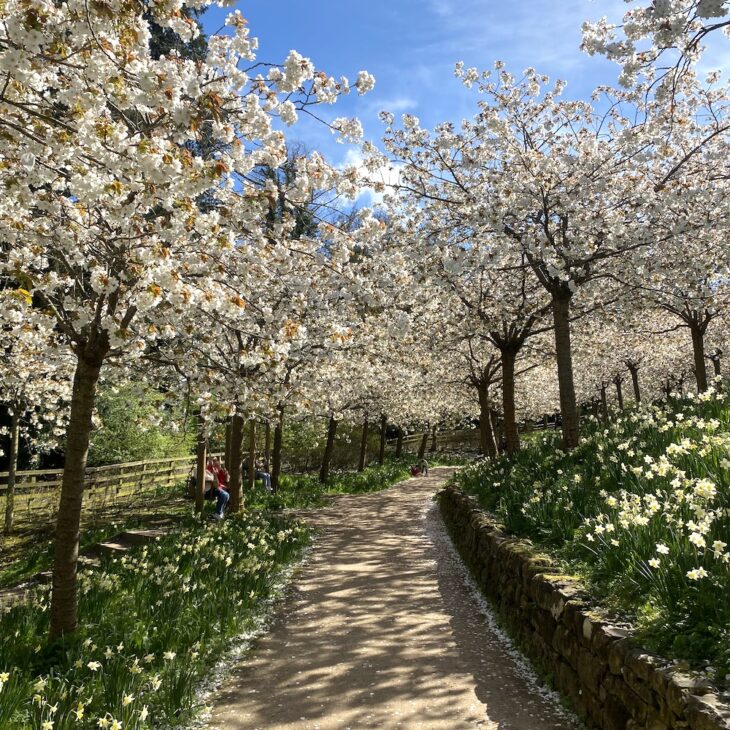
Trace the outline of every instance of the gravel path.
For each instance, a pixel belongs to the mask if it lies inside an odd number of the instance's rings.
[[[578,726],[562,709],[553,695],[538,687],[531,673],[498,628],[454,550],[431,497],[452,469],[433,469],[430,477],[410,480],[378,494],[340,497],[333,506],[306,515],[319,532],[313,549],[270,632],[260,639],[244,663],[233,670],[214,699],[211,727],[225,729],[355,730],[361,728],[416,728],[450,730],[475,727],[504,730],[567,730]]]

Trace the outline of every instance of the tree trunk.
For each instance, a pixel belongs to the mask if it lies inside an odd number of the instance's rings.
[[[78,357],[73,383],[69,422],[66,431],[65,458],[55,536],[50,617],[50,640],[75,631],[77,627],[77,566],[85,472],[96,391],[101,367],[105,353],[99,353],[89,361],[82,357]]]
[[[691,332],[696,376],[698,392],[702,392],[706,391],[708,386],[705,362],[704,331],[695,325],[690,327]]]
[[[203,511],[204,503],[205,479],[207,456],[207,441],[205,433],[204,420],[199,414],[198,419],[198,427],[196,447],[196,480],[195,503],[195,511],[201,515]]]
[[[480,431],[480,443],[483,455],[487,456],[494,461],[497,454],[490,418],[490,406],[488,386],[484,385],[480,385],[478,389],[479,402],[480,406],[480,417],[479,421]]]
[[[226,421],[225,430],[224,464],[225,469],[230,473],[231,471],[231,449],[232,427],[232,418],[229,417]]]
[[[637,404],[641,404],[641,397],[639,381],[638,374],[638,367],[630,366],[629,369],[631,375],[634,393],[634,397]]]
[[[366,415],[363,425],[358,467],[358,471],[361,472],[364,470],[366,463],[369,427],[369,422]]]
[[[320,483],[326,484],[328,480],[330,467],[335,441],[337,429],[337,422],[333,414],[329,419],[326,444],[321,465],[319,479]]]
[[[379,460],[379,465],[384,466],[386,445],[387,427],[387,414],[381,414],[380,435]]]
[[[617,398],[620,410],[624,410],[624,403],[622,389],[622,379],[617,377],[614,381],[617,393]]]
[[[576,401],[573,373],[570,328],[570,296],[553,296],[553,310],[557,364],[562,422],[563,449],[571,450],[579,444],[579,434],[578,411]]]
[[[418,460],[424,460],[425,456],[426,449],[428,445],[429,432],[428,427],[423,434],[418,453]]]
[[[249,491],[253,490],[255,486],[256,475],[256,423],[252,418],[249,422],[249,437],[248,460],[249,467],[248,472],[247,486]]]
[[[431,437],[431,443],[429,451],[433,453],[437,451],[437,427],[435,424],[432,428]]]
[[[602,382],[601,391],[601,408],[604,421],[608,421],[609,414],[608,411],[607,394],[606,389],[606,385]]]
[[[266,471],[270,473],[271,449],[271,427],[269,422],[267,420],[265,430],[265,445],[264,458]]]
[[[231,513],[239,513],[243,506],[242,473],[242,448],[244,432],[244,419],[238,412],[232,417],[231,427],[230,450],[230,482],[229,486],[230,492],[230,498],[229,509]]]
[[[14,513],[14,501],[19,441],[19,408],[13,408],[13,412],[11,418],[10,441],[7,484],[6,491],[6,498],[4,528],[4,536],[10,535],[13,529]]]
[[[503,425],[500,425],[499,418],[499,414],[497,410],[493,408],[490,408],[490,420],[495,446],[498,446],[502,440],[504,431]]]
[[[274,433],[273,447],[271,481],[272,489],[274,494],[278,493],[280,473],[281,475],[282,457],[283,429],[284,414],[283,410],[280,410],[278,420],[275,426]]]
[[[398,433],[397,437],[395,457],[398,458],[402,457],[403,449],[404,432],[402,427],[398,427]]]
[[[713,364],[714,372],[714,376],[721,376],[721,361],[720,356],[716,355],[711,358]]]
[[[502,380],[504,423],[505,446],[508,453],[512,454],[519,450],[520,443],[516,420],[515,391],[515,367],[517,350],[511,348],[501,349],[502,373]]]

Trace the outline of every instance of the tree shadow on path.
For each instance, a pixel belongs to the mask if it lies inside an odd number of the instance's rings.
[[[370,495],[339,498],[333,506],[313,513],[310,520],[319,533],[312,552],[268,634],[259,640],[245,663],[231,672],[215,700],[211,727],[238,729],[453,728],[511,728],[522,730],[554,730],[571,727],[561,713],[522,678],[517,669],[506,671],[515,662],[503,649],[492,646],[495,640],[464,580],[463,568],[440,538],[430,497],[453,469],[434,469],[431,477],[410,480],[387,491]]]

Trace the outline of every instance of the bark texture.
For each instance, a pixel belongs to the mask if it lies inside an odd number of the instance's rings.
[[[225,468],[230,474],[231,468],[231,449],[232,427],[232,417],[226,420],[225,432],[224,461],[223,463]]]
[[[267,421],[265,428],[265,443],[264,458],[266,471],[270,473],[271,465],[271,424]]]
[[[427,429],[423,434],[421,442],[419,446],[418,457],[419,461],[425,458],[426,449],[428,445],[429,432]]]
[[[11,419],[8,471],[6,490],[6,499],[4,525],[4,535],[10,535],[13,529],[14,515],[14,501],[19,441],[19,409],[14,407]]]
[[[570,327],[570,295],[553,295],[553,314],[557,364],[562,422],[563,449],[571,450],[577,446],[579,441],[579,434],[578,411],[576,399],[573,372]]]
[[[639,380],[638,373],[638,366],[633,365],[629,365],[629,371],[631,375],[633,388],[634,392],[634,397],[637,404],[641,403],[641,396]]]
[[[207,441],[205,433],[205,425],[202,417],[198,415],[198,429],[196,445],[196,474],[195,497],[195,510],[201,515],[203,511],[204,503],[205,479],[207,456]]]
[[[96,392],[101,367],[106,351],[104,347],[93,352],[78,357],[73,383],[70,415],[66,433],[65,459],[55,536],[50,619],[50,636],[52,640],[75,631],[78,623],[77,574],[80,522],[83,496],[85,472]]]
[[[620,410],[624,410],[624,403],[622,387],[623,380],[619,377],[614,379],[614,383],[616,388],[618,404]]]
[[[367,416],[363,423],[360,449],[358,467],[358,471],[362,472],[366,466],[368,438],[369,432],[369,422]]]
[[[387,414],[381,414],[380,433],[379,456],[379,465],[384,466],[386,445],[387,427]]]
[[[271,479],[272,490],[275,495],[278,492],[280,475],[281,474],[282,458],[283,429],[284,413],[280,410],[279,418],[274,430]]]
[[[435,424],[432,429],[431,438],[430,452],[436,452],[437,448],[437,427]]]
[[[230,451],[230,464],[229,468],[230,478],[230,497],[229,510],[234,513],[239,512],[243,506],[242,473],[242,449],[244,430],[244,418],[238,413],[233,416],[231,424]]]
[[[690,327],[691,330],[697,388],[700,393],[706,391],[708,386],[705,362],[704,329],[698,326],[694,325]]]
[[[516,419],[515,394],[515,368],[517,352],[516,348],[506,347],[501,350],[502,370],[502,383],[505,445],[506,451],[511,454],[517,452],[520,447],[520,442]]]
[[[328,423],[326,444],[321,465],[319,477],[320,483],[324,484],[328,481],[331,462],[335,441],[337,429],[337,422],[333,414],[331,415]]]
[[[255,484],[256,464],[256,422],[250,419],[249,425],[248,462],[249,466],[247,478],[247,487],[251,492],[254,488]]]
[[[395,454],[396,458],[400,458],[402,456],[403,450],[404,430],[399,426],[398,431],[396,446],[396,450]]]
[[[480,425],[480,443],[482,454],[493,460],[497,457],[497,451],[491,424],[491,405],[489,397],[489,387],[485,384],[480,384],[478,391],[479,396],[480,412],[479,427]]]

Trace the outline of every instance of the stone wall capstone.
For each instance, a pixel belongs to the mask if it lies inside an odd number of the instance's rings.
[[[563,574],[548,557],[539,555],[530,543],[506,535],[495,521],[474,499],[451,485],[438,494],[441,512],[454,542],[480,587],[496,608],[502,621],[528,657],[553,686],[569,699],[574,709],[588,726],[602,730],[730,730],[730,708],[723,704],[713,688],[705,679],[674,670],[669,661],[645,651],[635,644],[628,629],[615,626],[594,610],[579,582]]]

